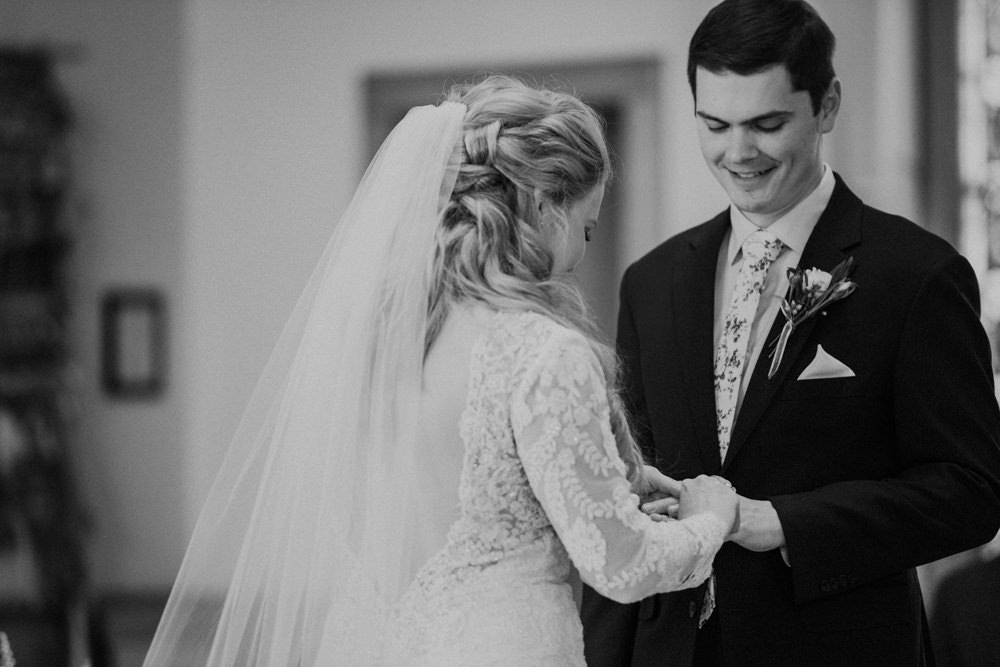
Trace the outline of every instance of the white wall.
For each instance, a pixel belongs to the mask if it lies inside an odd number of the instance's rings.
[[[98,522],[92,553],[96,584],[105,589],[161,587],[170,582],[201,503],[269,349],[362,170],[365,144],[361,83],[370,70],[415,70],[469,64],[476,67],[653,55],[662,60],[662,219],[649,221],[663,238],[719,211],[726,202],[698,154],[684,67],[688,38],[713,0],[691,0],[524,0],[403,2],[394,0],[298,0],[279,4],[262,0],[26,0],[14,5],[12,25],[0,32],[16,38],[43,36],[82,45],[82,61],[60,68],[78,114],[80,189],[91,201],[79,248],[78,350],[84,386],[78,463],[86,498]],[[828,157],[860,194],[879,206],[913,212],[909,116],[907,53],[887,48],[883,31],[904,42],[910,0],[816,0],[840,40],[837,70],[844,81],[845,103]],[[137,282],[162,286],[170,298],[172,371],[167,398],[150,404],[115,404],[98,392],[96,376],[96,296],[104,284]],[[899,94],[882,94],[885,76],[889,72]]]

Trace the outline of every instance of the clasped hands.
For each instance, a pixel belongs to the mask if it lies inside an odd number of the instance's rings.
[[[644,483],[634,491],[642,498],[641,509],[655,521],[678,519],[704,512],[712,512],[730,525],[731,529],[727,539],[749,550],[761,552],[785,547],[784,535],[778,515],[770,501],[750,499],[739,495],[729,482],[722,477],[703,475],[693,478],[679,481],[665,475],[653,466],[645,465]]]

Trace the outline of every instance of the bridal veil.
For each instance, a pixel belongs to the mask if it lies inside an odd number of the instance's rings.
[[[450,102],[412,109],[387,138],[365,174],[279,340],[254,393],[203,510],[144,665],[377,665],[388,614],[422,564],[443,545],[449,520],[439,508],[457,500],[458,479],[444,479],[436,461],[456,456],[416,442],[430,269],[439,212],[452,193],[460,159],[464,105]]]

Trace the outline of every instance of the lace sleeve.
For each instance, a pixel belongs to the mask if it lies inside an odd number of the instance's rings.
[[[511,417],[517,449],[533,491],[585,582],[607,598],[624,603],[636,601],[652,594],[697,586],[709,576],[713,559],[724,539],[727,528],[717,516],[705,513],[681,521],[655,522],[638,509],[638,497],[632,493],[611,431],[605,381],[596,358],[583,339],[553,340],[528,365],[512,398]]]

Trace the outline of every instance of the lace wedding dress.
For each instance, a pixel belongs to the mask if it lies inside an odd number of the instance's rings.
[[[537,314],[498,312],[472,349],[467,402],[459,424],[465,457],[460,478],[458,518],[449,530],[446,546],[422,568],[396,608],[388,640],[386,664],[435,666],[512,665],[584,666],[582,630],[568,580],[573,562],[585,582],[612,599],[628,603],[656,593],[696,586],[706,579],[727,528],[715,515],[701,514],[682,521],[654,522],[637,509],[638,498],[632,494],[610,428],[605,386],[599,364],[583,337]]]

